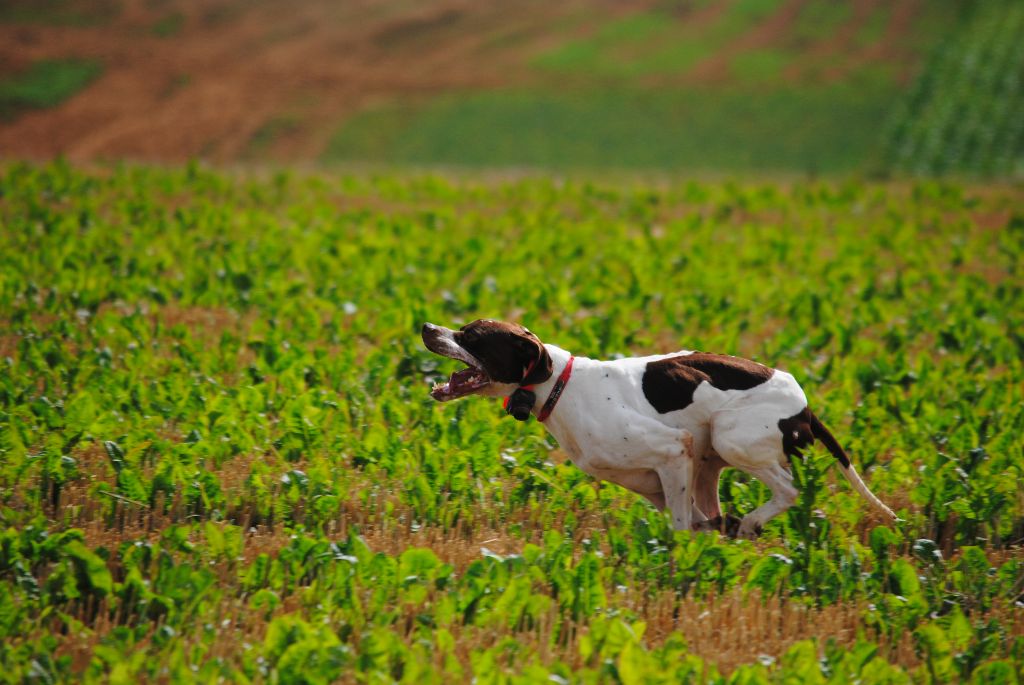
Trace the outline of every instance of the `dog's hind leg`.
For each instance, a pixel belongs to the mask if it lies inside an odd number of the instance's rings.
[[[772,491],[773,495],[769,501],[743,517],[738,532],[738,537],[752,539],[757,537],[767,521],[791,507],[797,500],[799,493],[793,483],[792,473],[780,464],[776,463],[761,469],[748,471],[752,475],[764,483]]]
[[[698,463],[694,487],[695,505],[707,519],[713,519],[721,515],[721,508],[719,496],[719,484],[720,474],[727,464],[722,458],[713,452],[704,455]]]
[[[664,492],[658,492],[654,493],[639,493],[645,498],[659,511],[663,511],[666,506],[666,500]]]
[[[784,465],[789,462],[783,449],[782,435],[775,423],[763,417],[772,415],[777,408],[773,406],[756,406],[718,411],[713,418],[714,429],[711,440],[713,449],[729,466],[739,469],[763,482],[771,491],[773,495],[769,501],[743,517],[738,530],[739,537],[754,538],[759,534],[764,524],[773,517],[789,508],[800,495],[793,483],[793,477]]]
[[[698,461],[694,487],[695,509],[694,529],[700,531],[718,531],[729,537],[735,537],[740,526],[740,518],[731,514],[723,515],[720,502],[719,487],[721,473],[728,464],[716,453],[708,452]]]

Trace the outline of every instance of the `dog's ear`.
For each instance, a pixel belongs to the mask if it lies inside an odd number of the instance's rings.
[[[522,381],[522,385],[530,385],[544,382],[551,377],[553,369],[553,362],[546,349],[537,337],[531,333],[528,337],[519,338],[520,347],[527,360],[524,366],[524,371],[529,368],[529,371]]]

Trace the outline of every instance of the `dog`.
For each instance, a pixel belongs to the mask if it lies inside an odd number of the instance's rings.
[[[481,318],[456,330],[425,323],[421,339],[430,352],[463,362],[468,367],[453,373],[447,382],[433,386],[430,396],[441,402],[472,395],[505,398],[507,411],[521,421],[536,415],[566,451],[575,465],[595,478],[615,483],[647,498],[659,510],[670,509],[674,529],[681,530],[722,530],[748,539],[757,538],[766,522],[794,504],[798,496],[788,462],[817,439],[832,453],[852,487],[888,518],[896,521],[896,515],[867,488],[836,438],[809,409],[805,394],[792,375],[743,358],[692,351],[605,361],[576,357],[558,346],[546,344],[522,325]],[[722,516],[718,490],[720,472],[729,465],[760,479],[772,491],[772,498],[737,521]]]

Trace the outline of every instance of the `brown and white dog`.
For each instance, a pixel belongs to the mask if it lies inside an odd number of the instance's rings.
[[[897,518],[864,484],[838,441],[808,408],[804,392],[791,374],[733,356],[684,351],[671,354],[603,361],[575,357],[557,346],[542,343],[532,332],[517,324],[485,319],[472,322],[457,331],[427,323],[421,332],[425,346],[434,353],[464,362],[469,367],[453,373],[447,383],[435,386],[430,395],[442,402],[473,394],[510,398],[520,405],[519,419],[527,419],[530,411],[542,421],[577,466],[589,474],[641,494],[660,510],[669,507],[676,530],[717,528],[723,524],[718,491],[719,474],[728,465],[753,475],[769,487],[774,496],[739,521],[738,536],[754,538],[768,520],[792,506],[798,496],[787,461],[818,439],[831,451],[852,487],[889,518]]]

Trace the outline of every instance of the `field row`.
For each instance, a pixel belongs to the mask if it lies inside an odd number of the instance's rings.
[[[1019,3],[1003,0],[976,7],[964,30],[937,48],[903,104],[893,116],[887,133],[886,164],[891,168],[920,175],[955,174],[963,175],[1017,177],[1024,175],[1024,40],[1024,8]]]

